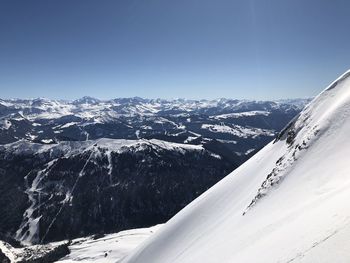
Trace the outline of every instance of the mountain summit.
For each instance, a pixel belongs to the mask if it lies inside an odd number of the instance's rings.
[[[350,250],[346,249],[350,244],[350,208],[347,202],[350,198],[350,168],[349,164],[350,148],[350,70],[336,80],[318,96],[269,144],[249,160],[182,210],[123,262],[129,263],[204,262],[252,262],[256,263],[265,262],[349,262]]]

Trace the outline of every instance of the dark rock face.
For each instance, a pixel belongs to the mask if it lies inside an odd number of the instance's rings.
[[[13,233],[15,232],[22,220],[24,211],[29,205],[28,198],[24,191],[25,189],[23,177],[30,171],[33,169],[33,165],[31,157],[26,157],[9,154],[8,156],[4,151],[0,151],[0,165],[1,169],[0,176],[0,209],[1,213],[0,220],[0,240],[9,241],[10,237],[13,237]]]
[[[3,263],[11,263],[10,259],[1,251],[1,248],[0,251],[0,262]]]

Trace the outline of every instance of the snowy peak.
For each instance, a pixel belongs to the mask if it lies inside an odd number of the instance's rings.
[[[305,144],[305,140],[310,140],[320,132],[324,132],[328,129],[335,125],[348,109],[350,102],[350,71],[349,70],[332,83],[312,101],[288,124],[286,128],[281,131],[275,140],[286,140],[287,143],[291,145],[296,145]]]
[[[295,162],[305,154],[307,149],[324,134],[332,134],[334,129],[337,129],[346,119],[347,113],[350,109],[350,72],[346,72],[322,92],[309,104],[305,108],[298,116],[287,125],[276,138],[275,142],[284,140],[288,147],[285,153],[276,161],[276,165],[267,176],[258,190],[256,195],[243,214],[245,214],[251,207],[255,205],[257,201],[267,194],[271,188],[280,182],[292,167]]]
[[[55,119],[70,115],[86,119],[99,117],[116,119],[122,116],[154,116],[163,115],[167,113],[171,114],[182,113],[203,114],[212,115],[251,110],[263,110],[268,111],[281,109],[282,110],[300,110],[305,104],[307,100],[295,100],[287,102],[231,100],[229,99],[207,100],[193,100],[177,99],[173,100],[149,99],[145,99],[137,97],[131,98],[119,98],[111,100],[101,100],[87,96],[73,101],[53,100],[44,98],[30,99],[16,99],[0,100],[0,118],[5,118],[10,116],[10,114],[20,112],[27,118],[31,120],[50,119]]]
[[[268,145],[220,182],[203,194],[175,216],[159,231],[123,262],[173,262],[190,263],[197,262],[205,263],[218,262],[253,262],[257,263],[284,262],[323,263],[334,262],[348,262],[350,253],[341,249],[350,245],[349,237],[350,231],[350,209],[347,203],[350,197],[350,170],[347,158],[350,154],[349,136],[350,132],[350,74],[347,72],[330,85],[305,108],[280,134],[276,140]]]
[[[335,88],[339,84],[350,77],[350,70],[347,71],[337,79],[325,89],[325,91]]]

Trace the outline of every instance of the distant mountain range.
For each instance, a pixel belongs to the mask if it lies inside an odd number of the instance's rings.
[[[0,239],[11,242],[15,239],[25,244],[40,243],[49,241],[73,238],[90,234],[115,232],[125,229],[149,226],[165,222],[182,208],[241,164],[275,137],[276,133],[298,114],[309,100],[305,99],[274,101],[256,101],[223,99],[215,100],[153,100],[138,98],[122,98],[110,100],[100,100],[88,97],[73,101],[38,99],[22,99],[0,100],[0,215]]]

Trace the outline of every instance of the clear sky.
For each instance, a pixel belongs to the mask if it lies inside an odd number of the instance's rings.
[[[350,67],[350,0],[114,0],[0,0],[0,98],[27,98],[40,97],[72,99],[86,95],[102,98],[126,97],[137,96],[151,98],[220,98],[270,99],[308,97],[317,94],[330,82]]]

